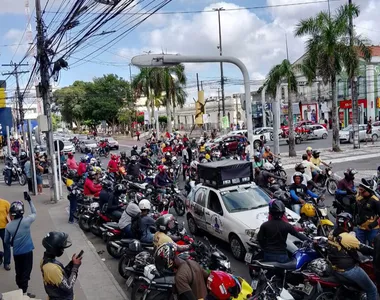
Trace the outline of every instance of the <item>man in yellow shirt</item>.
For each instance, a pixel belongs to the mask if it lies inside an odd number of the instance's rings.
[[[311,156],[310,162],[319,168],[321,164],[326,165],[324,166],[329,167],[329,164],[325,163],[320,157],[320,153],[318,150],[314,150],[312,153],[312,158]],[[316,182],[317,182],[319,172],[315,169],[313,169],[312,172],[312,177],[315,183]]]
[[[0,239],[1,237],[3,243],[4,253],[0,251],[0,265],[2,262],[4,256],[4,269],[8,271],[10,270],[10,264],[11,254],[10,245],[4,242],[6,224],[7,225],[9,221],[9,214],[10,204],[7,200],[1,199],[0,200]]]

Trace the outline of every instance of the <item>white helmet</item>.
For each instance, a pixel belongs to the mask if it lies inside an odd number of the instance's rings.
[[[263,165],[264,170],[269,171],[273,170],[275,169],[273,165],[271,163],[267,162]]]
[[[197,169],[199,162],[197,161],[192,161],[190,165],[190,168],[197,170]]]
[[[144,199],[140,201],[139,206],[140,210],[150,210],[151,208],[151,204],[149,200],[145,199]]]
[[[97,160],[95,158],[91,158],[90,163],[91,165],[95,165],[97,162]]]
[[[174,163],[177,161],[177,157],[175,156],[174,156],[171,158],[171,162]]]

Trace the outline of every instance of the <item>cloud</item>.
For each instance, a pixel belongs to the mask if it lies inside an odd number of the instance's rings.
[[[25,3],[29,3],[29,7],[30,13],[35,13],[35,0],[29,0],[25,1],[19,0],[1,0],[1,5],[0,14],[25,14]],[[52,4],[51,0],[48,8],[54,5],[54,7],[60,5],[60,3],[65,0],[57,0]],[[46,6],[45,5],[48,0],[41,0],[41,7],[42,9]]]
[[[15,29],[11,29],[7,31],[3,38],[13,45],[9,49],[16,55],[21,54],[25,54],[29,48],[28,42],[27,39],[27,32],[24,33],[24,30]]]

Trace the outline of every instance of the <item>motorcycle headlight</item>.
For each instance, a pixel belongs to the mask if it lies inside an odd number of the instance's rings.
[[[230,262],[226,260],[220,260],[219,262],[221,266],[222,266],[227,270],[231,269],[230,268]]]
[[[330,177],[332,175],[332,171],[330,170],[327,172]]]
[[[328,215],[328,211],[327,208],[319,208],[319,210],[322,216],[325,217]]]
[[[284,165],[282,163],[278,163],[278,166],[281,167]]]
[[[172,173],[174,171],[171,167],[170,172]]]
[[[167,205],[168,204],[168,200],[166,199],[164,199],[163,202],[164,205]]]

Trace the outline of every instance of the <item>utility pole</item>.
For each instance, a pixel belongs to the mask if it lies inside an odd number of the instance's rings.
[[[218,128],[220,132],[221,130],[221,122],[220,113],[221,109],[220,104],[220,88],[218,88]]]
[[[200,91],[199,80],[198,73],[196,73],[197,89],[199,91]]]
[[[360,147],[359,142],[359,134],[358,113],[358,105],[357,84],[357,79],[355,75],[355,70],[349,70],[351,71],[349,75],[350,77],[351,90],[352,108],[352,117],[353,133],[354,149],[356,149]],[[350,44],[350,48],[354,47],[353,39],[354,37],[354,33],[353,20],[352,15],[350,15],[349,20],[349,26]],[[348,4],[352,6],[352,0],[348,0]]]
[[[26,136],[26,134],[24,128],[24,117],[23,100],[23,96],[20,91],[19,80],[19,74],[24,74],[30,72],[28,71],[18,71],[18,67],[27,66],[29,65],[27,64],[18,64],[10,62],[12,63],[8,64],[2,64],[2,66],[13,67],[14,69],[13,71],[5,73],[2,73],[2,75],[11,75],[15,76],[16,82],[16,95],[17,99],[16,104],[16,110],[19,117],[19,122],[17,122],[16,131],[18,130],[18,125],[21,125],[21,129],[23,141],[24,150],[27,151]]]
[[[49,169],[49,182],[50,188],[54,191],[51,191],[51,202],[57,202],[59,199],[58,183],[57,164],[56,155],[54,151],[53,136],[50,102],[50,78],[49,69],[50,63],[45,43],[45,37],[42,16],[40,0],[35,0],[37,31],[37,60],[39,64],[41,81],[38,87],[43,100],[44,113],[46,115],[47,123],[46,142],[47,146],[48,160],[52,173]]]
[[[224,83],[224,77],[223,64],[221,61],[220,65],[221,79],[221,88],[222,106],[223,116],[225,116],[225,102]],[[219,49],[220,55],[221,57],[223,53],[222,50],[222,38],[221,25],[220,12],[224,10],[222,6],[221,8],[215,8],[214,10],[218,12],[218,16],[219,32],[219,45],[217,48]]]

